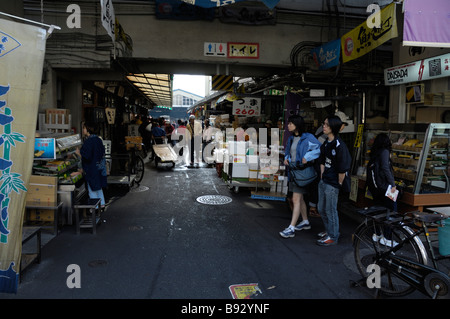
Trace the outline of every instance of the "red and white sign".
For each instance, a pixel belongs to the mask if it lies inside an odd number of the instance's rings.
[[[232,113],[233,115],[242,116],[259,116],[261,113],[261,98],[244,97],[233,101],[233,106]]]

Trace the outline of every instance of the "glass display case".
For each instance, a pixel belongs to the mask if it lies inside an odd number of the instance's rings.
[[[403,187],[404,193],[400,200],[408,205],[421,208],[425,206],[444,205],[450,205],[450,184],[449,180],[450,172],[450,153],[449,149],[450,141],[450,124],[440,123],[431,123],[429,124],[367,124],[365,128],[362,163],[358,173],[359,177],[364,177],[365,169],[369,159],[371,146],[376,135],[383,132],[388,134],[392,142],[392,151],[391,156],[396,183]]]

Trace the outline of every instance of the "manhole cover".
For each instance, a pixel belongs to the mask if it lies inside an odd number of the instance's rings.
[[[130,193],[134,193],[143,192],[149,190],[149,187],[141,185],[135,188],[132,188],[130,191]]]
[[[221,205],[230,203],[233,200],[229,197],[220,195],[205,195],[197,198],[197,200],[199,203],[211,205]]]

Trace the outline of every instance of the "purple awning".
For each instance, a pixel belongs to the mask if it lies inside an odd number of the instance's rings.
[[[450,47],[450,0],[429,0],[425,1],[421,0],[408,0],[404,2],[404,20],[403,45],[413,46],[434,47]]]

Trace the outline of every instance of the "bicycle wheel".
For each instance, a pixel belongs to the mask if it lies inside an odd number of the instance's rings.
[[[354,256],[357,267],[360,273],[364,278],[368,277],[367,267],[372,264],[377,264],[380,268],[380,292],[385,295],[393,297],[404,296],[413,292],[415,288],[395,275],[393,271],[382,266],[379,259],[381,254],[391,249],[391,246],[400,243],[408,237],[408,231],[401,226],[397,226],[392,227],[382,223],[369,223],[358,230],[354,238]],[[403,247],[390,254],[421,263],[423,263],[423,257],[417,244],[413,239],[403,243]],[[390,242],[384,239],[391,238]]]
[[[144,170],[145,168],[143,159],[139,156],[136,156],[135,159],[134,164],[132,169],[132,173],[136,175],[135,177],[135,181],[136,183],[140,183],[143,178],[144,174]]]

